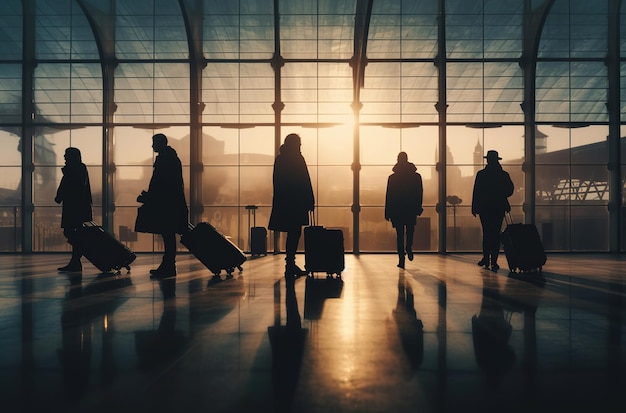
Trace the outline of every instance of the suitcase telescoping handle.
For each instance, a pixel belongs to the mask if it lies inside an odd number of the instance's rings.
[[[307,212],[309,213],[310,224],[309,225],[313,226],[317,226],[316,216],[315,215],[315,210]]]
[[[91,220],[89,221],[87,221],[83,222],[82,226],[85,227],[101,227],[95,221]]]

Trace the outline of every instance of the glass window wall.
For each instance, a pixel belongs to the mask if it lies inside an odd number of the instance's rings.
[[[35,16],[24,16],[20,0],[4,0],[0,6],[0,208],[0,228],[8,239],[0,250],[18,251],[23,240],[36,251],[65,251],[68,247],[60,230],[60,207],[53,202],[66,146],[78,146],[90,171],[97,221],[102,221],[102,193],[112,195],[115,209],[106,220],[115,234],[137,251],[161,250],[160,238],[133,232],[137,194],[148,186],[154,158],[150,138],[156,131],[166,133],[184,163],[186,197],[199,192],[199,205],[189,205],[245,249],[248,242],[247,204],[258,205],[257,225],[266,226],[271,208],[271,173],[276,149],[288,133],[300,133],[315,192],[318,220],[323,225],[343,228],[348,252],[358,236],[361,251],[394,251],[394,233],[383,213],[386,181],[399,151],[406,151],[424,179],[424,212],[418,223],[419,250],[435,252],[444,233],[449,251],[479,251],[481,226],[469,209],[474,176],[484,165],[483,155],[491,148],[498,151],[517,188],[510,200],[515,220],[536,222],[548,250],[582,251],[611,249],[608,227],[617,214],[608,210],[609,200],[624,191],[610,187],[609,142],[619,139],[608,125],[626,112],[626,87],[621,86],[620,114],[609,114],[610,65],[626,58],[626,30],[620,30],[620,56],[609,56],[609,1],[554,0],[545,17],[524,15],[523,2],[512,0],[490,1],[445,0],[445,19],[439,19],[439,1],[373,0],[371,11],[355,0],[302,2],[262,0],[179,2],[167,0],[118,0],[109,8],[96,1],[32,0]],[[535,97],[534,164],[523,169],[528,142],[523,100]],[[523,50],[524,21],[537,22],[538,52],[536,57]],[[198,136],[202,145],[202,173],[193,176],[190,149]],[[536,90],[525,90],[523,54],[536,68]],[[441,140],[446,139],[446,164],[437,169]],[[435,107],[445,95],[446,125]],[[23,213],[33,232],[25,237],[20,227]],[[441,228],[436,205],[444,205],[446,228]],[[440,193],[439,179],[445,169],[447,191]],[[360,207],[358,227],[354,229],[352,207]],[[445,44],[438,40],[440,22],[446,26]],[[534,204],[534,216],[525,216],[523,204]],[[535,194],[527,194],[524,185],[534,179]],[[540,13],[542,2],[532,2],[532,13]],[[112,84],[105,80],[103,69],[112,71]],[[625,64],[619,63],[620,80],[626,76]],[[442,45],[446,59],[435,61]],[[22,194],[23,178],[32,190]],[[356,53],[354,46],[364,47],[365,57]],[[624,28],[625,13],[620,12],[619,25]],[[197,79],[190,67],[202,67]],[[361,205],[354,205],[356,190]]]

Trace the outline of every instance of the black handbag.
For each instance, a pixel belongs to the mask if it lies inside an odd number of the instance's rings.
[[[138,208],[137,215],[135,223],[135,232],[150,233],[161,233],[162,229],[155,208],[150,206],[150,204],[143,204]]]

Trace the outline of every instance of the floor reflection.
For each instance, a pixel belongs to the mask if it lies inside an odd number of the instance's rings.
[[[398,295],[395,309],[392,311],[393,317],[397,325],[400,336],[402,347],[409,361],[410,367],[414,370],[418,368],[422,363],[424,355],[424,329],[422,321],[418,319],[414,304],[414,297],[413,290],[409,282],[407,281],[403,271],[400,271],[398,279]]]
[[[274,325],[268,327],[268,333],[272,351],[272,376],[275,412],[290,412],[298,382],[307,330],[302,328],[302,323],[295,291],[295,278],[289,277],[283,281],[279,280],[274,283]],[[285,298],[286,324],[281,326],[281,307],[280,286],[284,281],[285,287]]]
[[[132,274],[108,275],[85,266],[81,277],[55,271],[66,259],[62,255],[0,256],[0,377],[9,412],[63,411],[67,413],[204,411],[321,412],[452,412],[469,410],[518,412],[591,411],[621,411],[626,380],[626,328],[626,273],[621,256],[552,256],[540,279],[527,274],[494,273],[477,267],[473,255],[420,255],[403,270],[397,270],[394,255],[346,255],[346,269],[340,280],[304,277],[288,280],[283,277],[284,259],[278,254],[247,261],[244,274],[217,282],[193,256],[180,256],[178,277],[157,282],[149,279],[148,271],[159,257],[138,256]]]
[[[474,353],[478,364],[484,373],[489,384],[495,387],[499,386],[503,375],[511,369],[516,357],[514,351],[508,342],[511,336],[512,328],[510,321],[511,313],[507,312],[505,317],[505,312],[501,297],[498,276],[484,274],[483,278],[482,301],[479,314],[472,316],[472,330]]]
[[[64,392],[67,400],[76,401],[84,396],[91,380],[92,351],[94,336],[94,329],[100,329],[102,340],[100,379],[103,384],[114,382],[116,375],[116,359],[114,355],[114,320],[113,313],[127,298],[127,289],[132,287],[132,281],[128,275],[118,275],[107,273],[103,273],[84,286],[81,277],[74,274],[68,276],[70,283],[63,302],[61,318],[62,346],[57,351],[58,358],[63,372]]]

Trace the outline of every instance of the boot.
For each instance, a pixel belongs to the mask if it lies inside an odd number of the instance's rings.
[[[407,252],[406,250],[407,258],[410,260],[408,261],[413,261],[414,258],[414,254],[412,250],[412,246],[407,246]]]
[[[405,267],[405,258],[404,254],[400,255],[399,256],[399,261],[397,267],[400,268],[404,269]]]
[[[81,258],[81,254],[77,252],[75,248],[73,248],[72,251],[72,256],[70,262],[65,266],[57,268],[59,272],[81,272],[82,270]]]
[[[163,262],[158,268],[150,271],[150,279],[161,279],[171,277],[175,277],[177,273],[177,270],[175,262],[167,263]]]
[[[71,261],[65,266],[57,268],[59,272],[81,272],[82,270],[82,265],[80,261]]]
[[[302,276],[307,275],[307,272],[299,267],[295,264],[295,259],[293,260],[286,260],[285,271],[285,277],[297,277],[295,278]]]
[[[483,257],[477,264],[478,266],[482,266],[486,268],[490,267],[489,266],[489,259],[487,256],[483,256]]]

